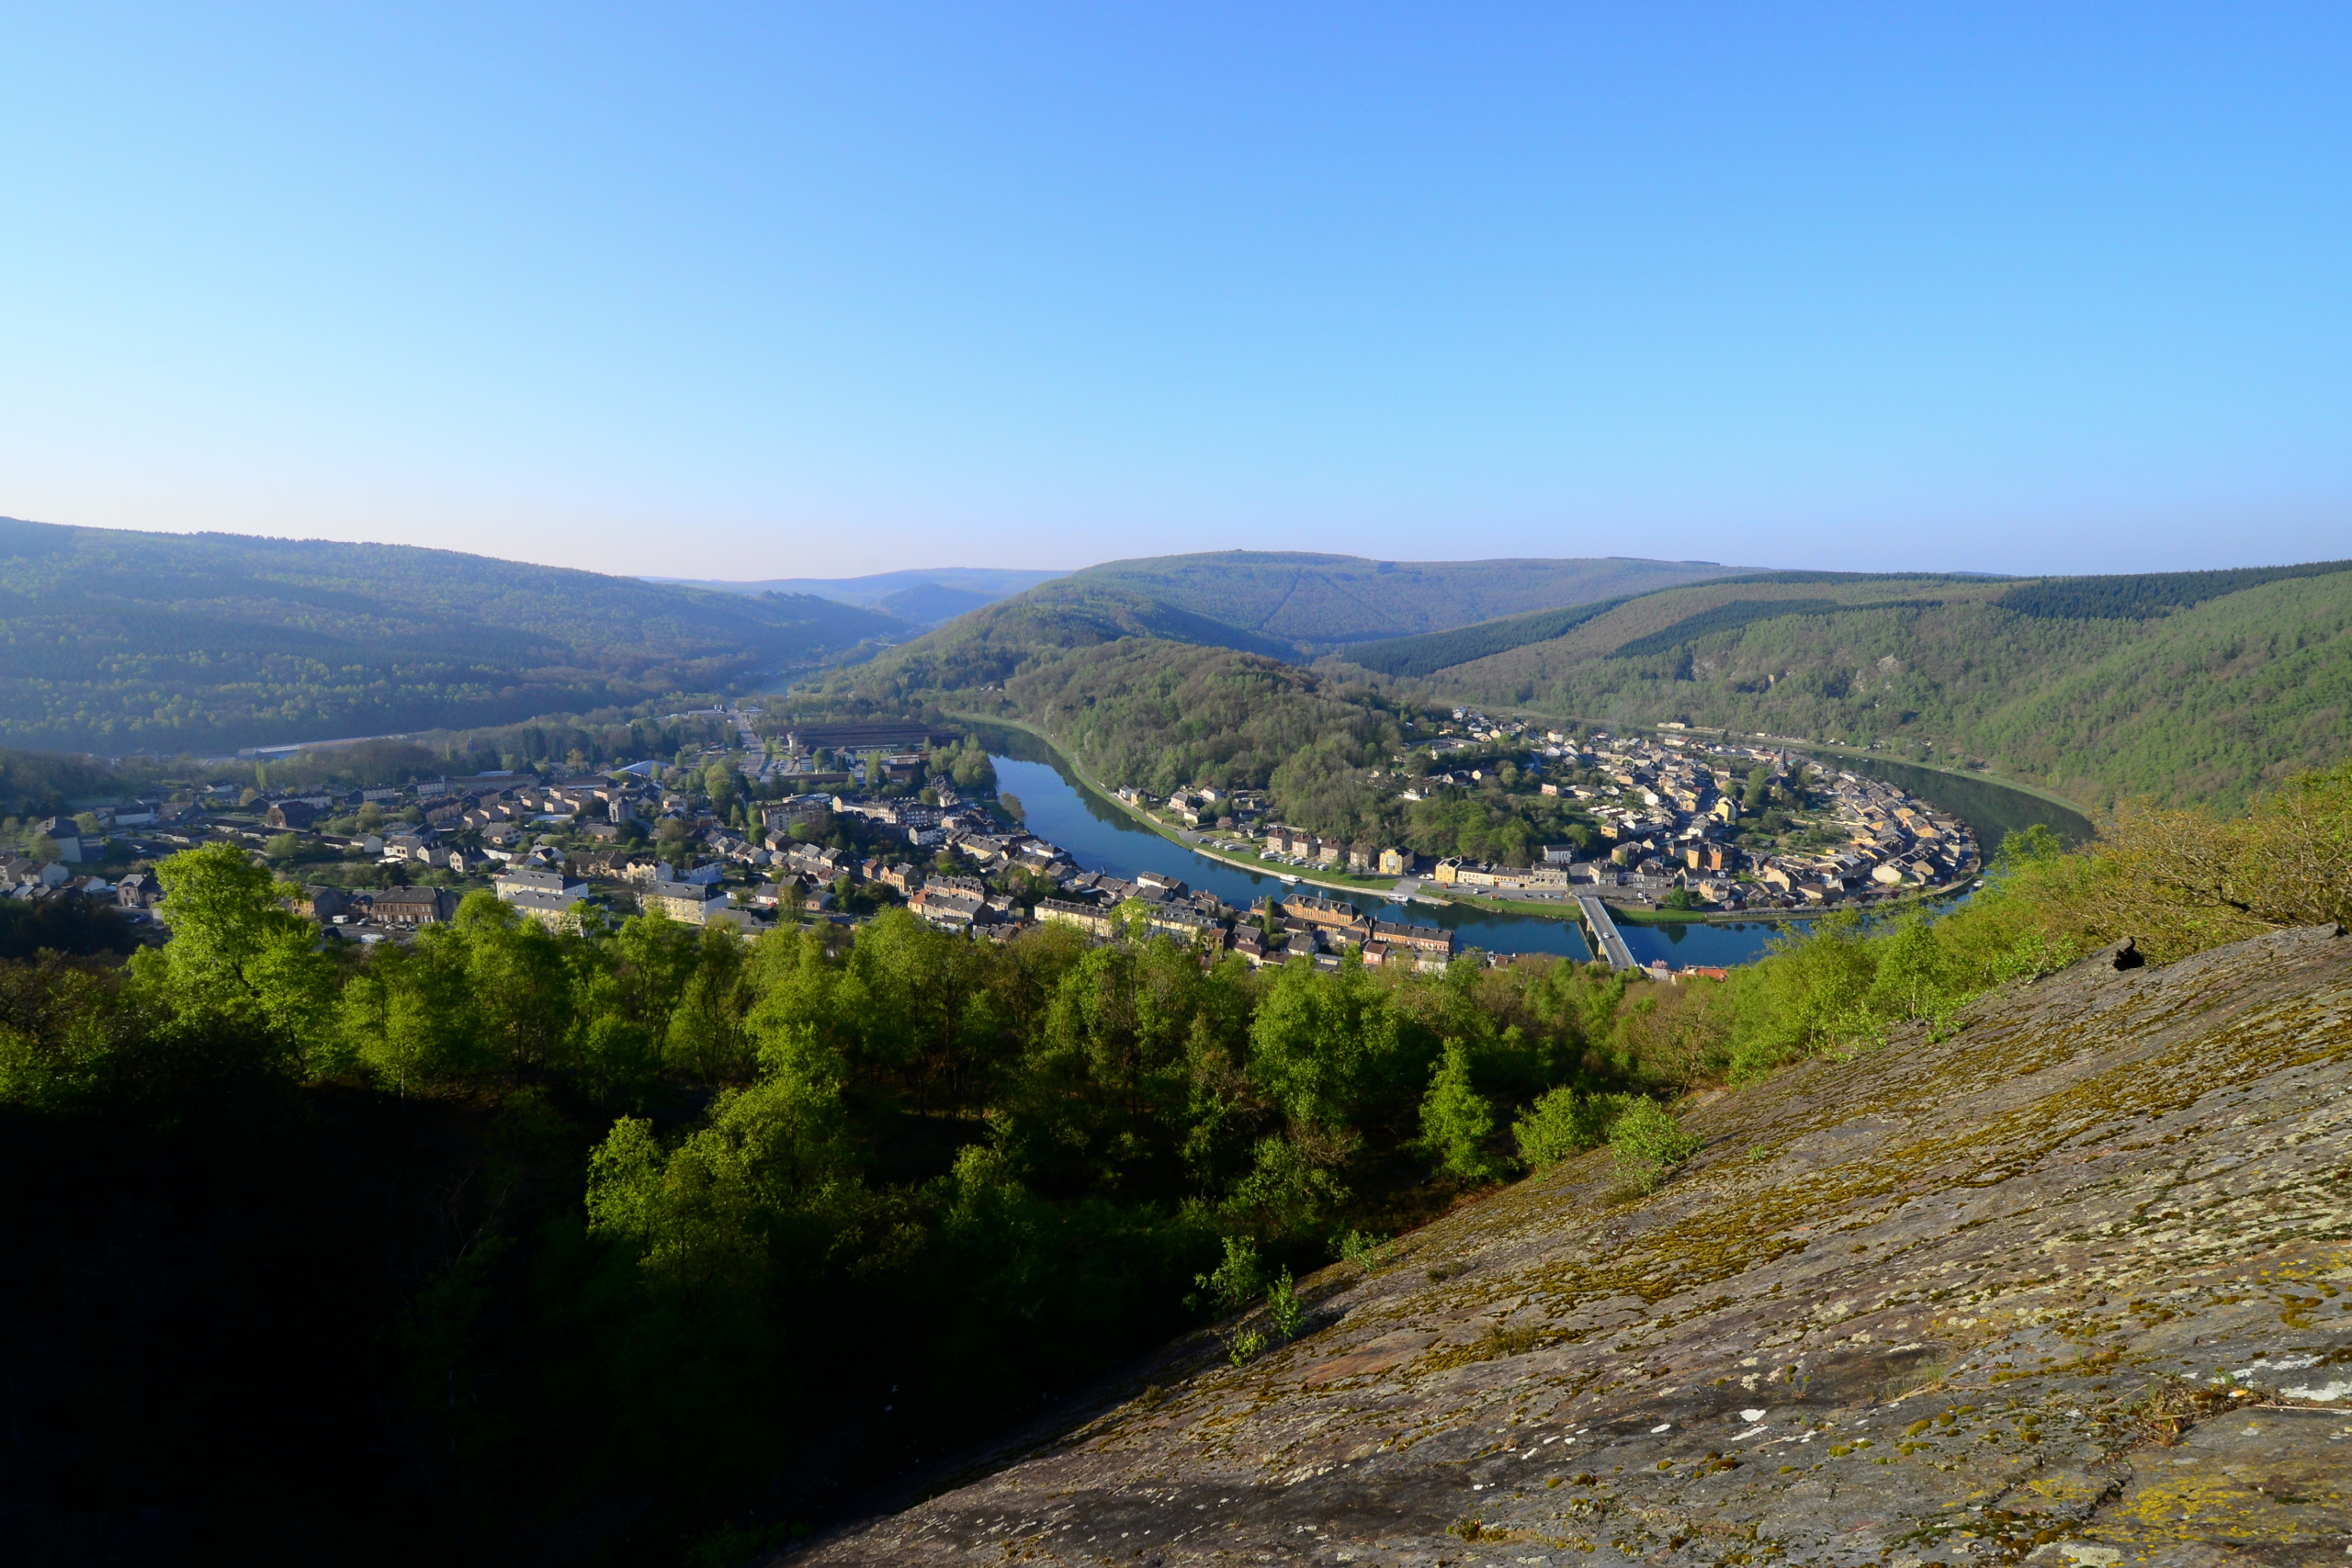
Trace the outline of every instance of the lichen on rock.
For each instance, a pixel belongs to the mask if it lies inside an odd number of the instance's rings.
[[[2292,1562],[2342,1559],[2352,1528],[2352,942],[2330,927],[2277,932],[2161,965],[2119,966],[2113,951],[1973,1004],[1940,1038],[1916,1036],[1849,1063],[1810,1063],[1691,1111],[1705,1147],[1656,1194],[1614,1202],[1606,1150],[1572,1160],[1405,1238],[1385,1268],[1340,1265],[1302,1286],[1317,1329],[1241,1369],[1201,1341],[1174,1347],[1147,1369],[1153,1389],[977,1467],[936,1497],[813,1542],[794,1562],[1854,1563]]]

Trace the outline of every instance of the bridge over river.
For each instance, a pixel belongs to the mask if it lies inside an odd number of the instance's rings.
[[[1639,967],[1629,948],[1602,901],[1594,895],[1579,895],[1577,901],[1583,913],[1593,947],[1614,971],[1625,971]]]

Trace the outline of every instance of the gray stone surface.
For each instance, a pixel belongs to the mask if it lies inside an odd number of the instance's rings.
[[[1342,1265],[1317,1278],[1308,1331],[1238,1371],[1195,1339],[1137,1373],[1154,1384],[971,1472],[956,1489],[794,1552],[791,1562],[1523,1564],[2345,1562],[2352,1527],[2352,943],[2330,928],[2260,938],[2163,967],[2117,968],[2111,954],[1976,1004],[1950,1040],[1903,1039],[1859,1061],[1812,1064],[1690,1111],[1708,1146],[1656,1195],[1627,1199],[1598,1154],[1465,1208],[1412,1235],[1371,1272]]]

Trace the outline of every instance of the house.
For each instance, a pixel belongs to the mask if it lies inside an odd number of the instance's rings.
[[[1035,908],[1035,918],[1041,923],[1057,923],[1072,925],[1093,935],[1106,937],[1112,934],[1116,925],[1116,918],[1111,911],[1091,906],[1059,900],[1041,900]]]
[[[679,881],[652,881],[639,897],[642,907],[649,912],[657,910],[673,919],[695,925],[707,924],[711,913],[728,907],[727,896],[711,885]]]
[[[1224,933],[1222,924],[1204,914],[1184,906],[1159,906],[1151,908],[1146,919],[1147,930],[1153,933],[1168,935],[1186,945],[1199,945],[1213,936],[1221,947]]]
[[[553,931],[577,933],[582,928],[581,915],[575,906],[580,899],[537,887],[517,887],[509,892],[503,887],[499,895],[502,901]],[[584,885],[573,885],[573,890],[582,895],[586,891]]]
[[[561,872],[548,869],[508,868],[500,871],[493,882],[494,892],[501,900],[512,902],[514,895],[525,892],[546,894],[559,899],[565,905],[587,897],[589,890],[585,883],[574,881]]]
[[[344,890],[320,886],[310,886],[302,888],[293,900],[293,911],[306,919],[324,922],[345,911],[350,902],[349,897]]]
[[[909,910],[934,926],[946,930],[967,929],[976,923],[989,923],[995,913],[988,908],[985,894],[957,887],[922,886],[909,899]]]
[[[116,892],[118,904],[124,908],[144,908],[153,902],[157,890],[150,874],[134,872],[127,875],[117,886]]]
[[[458,895],[447,889],[426,887],[382,889],[368,897],[368,910],[373,919],[380,923],[411,928],[445,922],[454,914],[458,901]]]
[[[1360,942],[1370,934],[1370,924],[1352,903],[1303,896],[1294,896],[1283,900],[1278,907],[1285,919],[1317,931],[1333,932],[1344,936],[1347,940]]]
[[[782,832],[787,834],[792,827],[804,823],[814,823],[830,815],[832,808],[831,796],[820,795],[804,795],[786,799],[766,807],[763,813],[763,826],[772,833]]]
[[[1453,933],[1448,929],[1375,920],[1373,926],[1373,938],[1391,949],[1404,948],[1423,955],[1450,959],[1454,952]]]
[[[1410,862],[1408,856],[1398,849],[1393,847],[1383,849],[1378,855],[1377,867],[1382,875],[1403,875],[1408,874],[1410,868]]]
[[[1438,861],[1433,872],[1433,879],[1442,886],[1452,886],[1459,881],[1464,863],[1459,857],[1448,857]]]

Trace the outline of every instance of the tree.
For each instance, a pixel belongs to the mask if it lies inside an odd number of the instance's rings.
[[[281,891],[266,869],[254,865],[234,845],[218,843],[175,854],[156,864],[155,876],[164,894],[161,913],[173,937],[162,950],[145,950],[131,960],[134,978],[166,1010],[189,1024],[220,1021],[263,1029],[279,1047],[300,1056],[322,1048],[334,997],[334,966],[318,950],[315,928],[283,907]]]
[[[1434,1070],[1420,1109],[1421,1149],[1437,1159],[1442,1171],[1466,1183],[1480,1183],[1499,1175],[1500,1164],[1487,1149],[1496,1126],[1492,1107],[1473,1083],[1468,1053],[1459,1041],[1448,1040]]]

